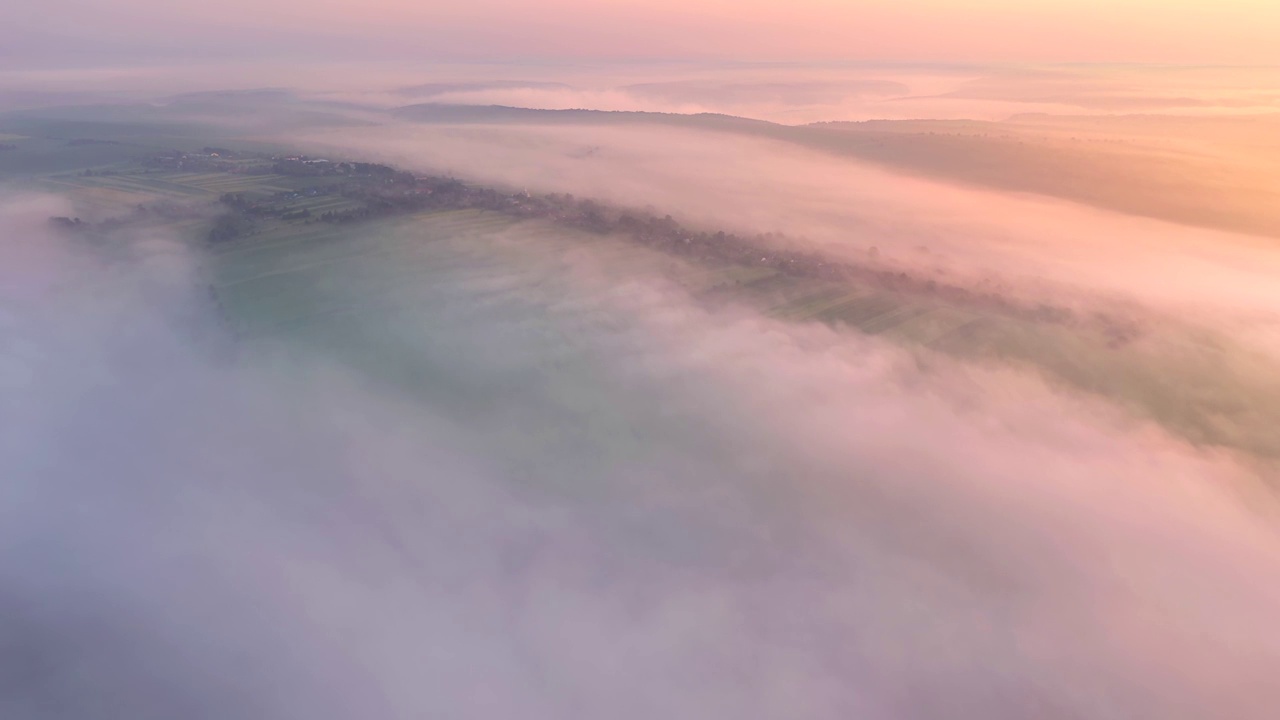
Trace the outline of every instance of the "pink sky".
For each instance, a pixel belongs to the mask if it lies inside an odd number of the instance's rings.
[[[91,57],[105,51],[117,56],[256,55],[324,52],[331,56],[394,56],[406,59],[505,59],[520,58],[611,59],[706,58],[748,60],[880,59],[956,62],[1132,62],[1280,64],[1280,4],[1272,0],[542,0],[538,2],[510,0],[224,0],[212,4],[159,0],[10,0],[6,5],[7,20],[0,29],[0,59]],[[318,37],[330,44],[317,48]]]

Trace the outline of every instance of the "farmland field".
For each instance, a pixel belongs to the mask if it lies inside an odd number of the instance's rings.
[[[1108,324],[1085,319],[1064,323],[1014,316],[995,308],[852,280],[805,278],[767,267],[674,256],[627,241],[543,220],[519,220],[503,213],[473,209],[420,212],[346,224],[323,223],[306,218],[262,220],[249,236],[210,246],[201,241],[221,195],[280,196],[293,212],[309,211],[311,217],[361,208],[360,200],[322,191],[334,179],[215,171],[158,170],[141,166],[137,155],[85,174],[84,170],[26,173],[24,184],[74,198],[81,211],[107,217],[137,205],[174,203],[200,209],[201,216],[168,222],[168,230],[199,248],[230,324],[246,343],[253,339],[318,342],[358,363],[361,356],[378,357],[384,371],[392,351],[380,347],[384,341],[417,349],[399,353],[394,364],[402,378],[411,377],[429,336],[411,318],[426,318],[442,300],[437,288],[484,287],[522,287],[530,297],[554,287],[559,294],[607,297],[621,286],[651,283],[710,307],[741,306],[783,323],[822,323],[838,331],[883,337],[925,361],[937,354],[979,364],[999,362],[1036,373],[1065,388],[1112,399],[1136,415],[1163,423],[1194,442],[1240,449],[1267,457],[1280,457],[1280,441],[1267,428],[1280,424],[1280,382],[1266,371],[1268,364],[1238,345],[1217,336],[1194,344],[1197,353],[1180,352],[1193,330],[1170,322],[1140,330],[1136,338],[1119,341]],[[45,146],[45,160],[59,167],[81,167],[103,147],[121,153],[121,145],[66,146]],[[1277,415],[1258,422],[1222,422],[1261,396],[1274,401],[1254,404],[1254,413]],[[481,306],[494,295],[481,291],[473,300]]]
[[[308,224],[287,226],[217,249],[211,257],[217,286],[234,324],[248,337],[342,340],[329,343],[335,351],[383,354],[368,328],[375,323],[390,334],[417,333],[411,340],[396,341],[418,349],[403,356],[398,366],[412,377],[413,355],[429,345],[430,331],[412,329],[435,308],[473,302],[482,307],[492,296],[484,291],[472,296],[460,288],[520,288],[518,295],[533,297],[556,286],[565,295],[607,298],[622,284],[651,282],[699,301],[752,307],[786,323],[822,322],[836,329],[881,336],[924,358],[937,353],[981,363],[998,360],[1019,365],[1066,387],[1116,399],[1137,414],[1166,423],[1195,441],[1240,448],[1267,456],[1280,455],[1280,444],[1272,434],[1254,425],[1224,425],[1213,420],[1263,393],[1280,400],[1280,387],[1242,348],[1218,345],[1216,350],[1170,362],[1164,349],[1183,340],[1177,331],[1155,334],[1121,349],[1101,330],[1042,323],[865,286],[804,280],[759,268],[709,266],[669,256],[616,239],[568,229],[541,221],[522,221],[480,210],[414,214],[343,229]],[[1197,383],[1195,393],[1170,393],[1168,388],[1210,377]],[[1239,368],[1231,375],[1211,372],[1225,363]],[[363,340],[350,343],[353,332]]]

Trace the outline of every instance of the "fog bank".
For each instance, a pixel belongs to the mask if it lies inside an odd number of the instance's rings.
[[[0,322],[4,323],[0,455],[0,598],[4,611],[0,715],[28,718],[268,717],[731,717],[874,718],[1025,717],[1268,718],[1280,698],[1272,680],[1280,669],[1280,542],[1270,518],[1227,488],[1248,486],[1253,471],[1009,369],[920,364],[888,343],[771,321],[740,309],[709,310],[643,270],[621,279],[605,255],[544,253],[517,238],[415,243],[411,226],[375,240],[409,255],[367,258],[340,275],[313,275],[310,287],[351,310],[312,319],[308,336],[284,331],[241,341],[235,361],[216,351],[224,331],[204,291],[206,261],[168,240],[147,235],[94,244],[50,234],[44,222],[61,201],[26,197],[0,205]],[[383,299],[368,298],[413,257],[421,263]]]

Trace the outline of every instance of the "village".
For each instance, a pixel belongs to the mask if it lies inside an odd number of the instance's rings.
[[[229,239],[252,225],[245,219],[272,218],[289,221],[343,224],[414,212],[474,209],[503,213],[524,219],[541,219],[597,234],[610,234],[671,254],[706,263],[766,267],[790,276],[863,284],[907,294],[927,294],[943,300],[1043,322],[1066,323],[1074,319],[1071,309],[1043,304],[1024,306],[994,287],[983,291],[924,277],[881,261],[877,247],[867,248],[865,262],[834,261],[819,254],[786,249],[805,245],[780,233],[760,233],[750,237],[730,232],[691,229],[667,215],[621,208],[563,193],[532,194],[526,190],[508,191],[465,183],[451,176],[419,176],[377,163],[343,162],[292,156],[273,159],[267,170],[275,174],[324,180],[321,184],[257,199],[240,194],[225,194],[220,201],[230,212],[210,236],[211,242]],[[352,207],[315,214],[296,205],[309,197],[339,195],[355,203]],[[1117,327],[1114,334],[1119,341],[1127,341],[1136,330]]]

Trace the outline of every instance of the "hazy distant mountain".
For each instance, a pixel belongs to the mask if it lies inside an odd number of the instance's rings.
[[[428,98],[451,93],[470,92],[490,90],[534,89],[545,90],[572,90],[572,86],[563,83],[553,82],[521,81],[485,81],[483,82],[439,82],[410,86],[397,89],[395,94],[411,97]]]
[[[682,127],[690,127],[720,130],[751,130],[762,132],[774,127],[784,127],[771,122],[715,113],[684,114],[676,113],[625,111],[608,111],[585,109],[535,109],[495,105],[470,105],[427,103],[397,108],[390,113],[398,119],[429,123],[519,123],[542,124],[615,124],[660,123]]]

